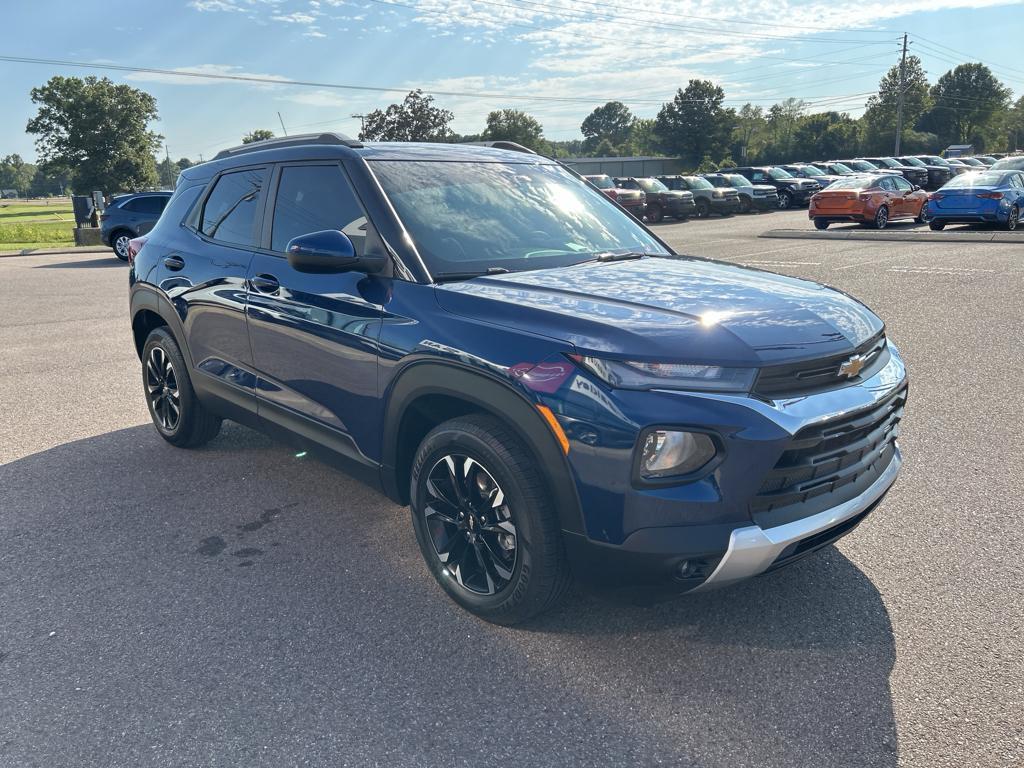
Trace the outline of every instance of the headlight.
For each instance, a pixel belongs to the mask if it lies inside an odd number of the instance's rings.
[[[656,480],[689,475],[707,465],[717,454],[716,444],[708,434],[655,428],[642,433],[640,440],[637,471],[644,480]]]
[[[574,355],[572,359],[611,386],[624,389],[668,389],[728,392],[749,392],[758,370],[751,368],[735,368],[710,365],[675,363],[659,363],[640,361],[621,361]]]

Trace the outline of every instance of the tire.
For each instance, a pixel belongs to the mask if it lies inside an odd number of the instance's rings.
[[[934,219],[929,222],[929,226],[931,230],[936,231],[941,231],[945,228],[946,224],[944,221]]]
[[[1016,204],[1011,207],[1005,227],[1006,231],[1016,231],[1019,224],[1019,209]]]
[[[134,236],[129,230],[117,230],[111,234],[110,240],[111,246],[117,258],[123,261],[128,261],[128,246],[129,242]]]
[[[778,208],[781,210],[788,210],[793,206],[792,195],[788,192],[784,191],[779,193],[778,200]]]
[[[918,216],[914,218],[915,223],[920,224],[925,224],[929,223],[929,218],[927,208],[927,202],[921,208]]]
[[[656,204],[647,205],[646,217],[649,223],[657,223],[661,222],[663,218],[663,214],[661,206]]]
[[[153,330],[148,336],[143,349],[142,366],[142,379],[148,408],[156,431],[168,442],[180,448],[194,448],[205,444],[217,435],[221,426],[221,418],[210,412],[199,400],[194,391],[183,356],[172,334],[164,326]]]
[[[871,227],[877,230],[885,229],[889,221],[889,210],[887,205],[880,205],[874,218],[871,223]]]
[[[827,230],[830,224],[828,220],[820,218],[815,218],[813,221],[814,225],[817,230]]]
[[[696,201],[696,217],[700,219],[705,219],[709,217],[710,213],[710,206],[708,202],[702,198]]]
[[[451,419],[432,430],[419,445],[413,464],[410,493],[412,521],[418,543],[428,568],[443,589],[461,607],[487,621],[505,625],[517,624],[554,607],[563,597],[571,581],[556,511],[536,460],[514,432],[497,419],[482,414]]]
[[[753,209],[752,208],[752,204],[749,198],[742,196],[740,198],[740,213],[751,213]]]

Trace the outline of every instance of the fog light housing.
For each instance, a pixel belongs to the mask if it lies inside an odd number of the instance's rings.
[[[649,430],[642,434],[639,444],[638,464],[637,469],[641,479],[655,481],[691,475],[709,464],[718,454],[717,445],[710,435],[699,432],[657,428]]]

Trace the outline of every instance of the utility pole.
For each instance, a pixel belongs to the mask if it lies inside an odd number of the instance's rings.
[[[280,111],[277,112],[284,136],[288,136],[288,134],[283,121]]]
[[[901,148],[901,142],[906,84],[906,61],[908,40],[908,36],[905,32],[903,36],[902,53],[899,74],[899,82],[896,129],[895,146],[894,155],[899,156]]]
[[[355,119],[359,119],[361,125],[360,134],[363,134],[365,131],[365,124],[366,114],[353,114],[349,116]]]
[[[168,146],[165,142],[165,172],[168,177],[170,176],[170,168],[169,151]],[[164,181],[165,186],[170,186],[171,182],[169,178]]]

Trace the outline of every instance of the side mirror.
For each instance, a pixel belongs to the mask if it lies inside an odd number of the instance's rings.
[[[298,236],[289,241],[286,247],[286,253],[289,264],[297,271],[315,273],[336,273],[352,271],[375,272],[382,268],[385,259],[381,256],[357,255],[353,243],[346,234],[338,230],[324,230]]]
[[[917,185],[913,185],[913,191],[919,191],[923,188],[921,186]]]

